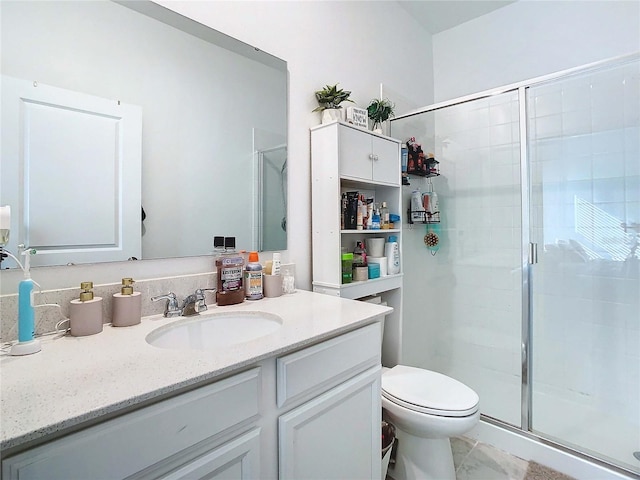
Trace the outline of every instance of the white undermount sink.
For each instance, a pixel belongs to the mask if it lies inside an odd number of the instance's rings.
[[[282,319],[276,315],[260,312],[236,311],[238,312],[227,312],[207,313],[182,319],[154,330],[147,335],[146,340],[152,346],[169,349],[188,350],[214,350],[218,348],[233,346],[271,334],[282,326]]]

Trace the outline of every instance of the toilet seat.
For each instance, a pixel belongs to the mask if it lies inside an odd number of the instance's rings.
[[[479,398],[476,392],[462,383],[445,375],[436,372],[408,366],[398,365],[382,373],[382,395],[391,402],[417,412],[446,417],[462,417],[474,414],[478,409]]]

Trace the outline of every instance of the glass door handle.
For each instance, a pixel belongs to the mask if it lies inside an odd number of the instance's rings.
[[[531,265],[539,263],[538,262],[537,243],[534,243],[530,242],[529,245],[529,256],[528,260]]]

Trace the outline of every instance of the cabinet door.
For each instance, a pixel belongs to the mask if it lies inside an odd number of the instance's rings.
[[[381,448],[380,437],[381,413],[380,366],[375,366],[324,394],[304,404],[279,418],[279,479],[376,479],[381,477]]]
[[[164,480],[225,479],[236,479],[240,480],[260,478],[260,454],[259,450],[260,444],[260,429],[256,429],[216,448],[169,474],[160,478]]]
[[[368,133],[349,127],[339,126],[339,171],[341,176],[343,176],[370,181],[372,177],[372,160],[373,156],[371,140],[372,136]]]
[[[388,183],[396,185],[400,185],[400,156],[399,147],[397,143],[383,138],[372,136],[373,166],[373,181]]]

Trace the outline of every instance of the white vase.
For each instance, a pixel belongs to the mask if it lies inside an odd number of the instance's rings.
[[[326,109],[322,111],[322,124],[327,124],[339,120],[343,120],[343,109]]]

